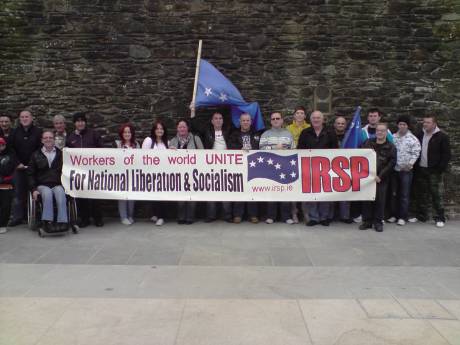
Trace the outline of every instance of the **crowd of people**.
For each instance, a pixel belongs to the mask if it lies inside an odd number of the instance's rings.
[[[382,232],[385,221],[403,226],[408,222],[426,221],[431,213],[437,227],[443,227],[446,221],[443,197],[443,176],[450,160],[451,153],[448,135],[438,127],[437,118],[433,115],[424,116],[421,130],[414,134],[410,129],[413,121],[407,116],[399,116],[396,123],[398,131],[391,133],[387,123],[381,122],[382,113],[374,107],[367,112],[367,124],[362,129],[361,147],[373,149],[377,155],[376,197],[374,201],[352,202],[346,200],[337,202],[268,202],[263,206],[257,202],[206,202],[205,221],[212,222],[219,218],[219,210],[225,222],[240,223],[245,219],[252,223],[258,223],[262,212],[265,223],[270,224],[279,221],[289,224],[295,224],[302,220],[308,226],[328,226],[332,220],[349,224],[357,222],[360,230],[372,229]],[[88,127],[86,113],[78,112],[73,115],[74,131],[67,132],[65,118],[61,115],[53,116],[53,129],[41,129],[34,125],[31,111],[25,110],[19,113],[18,125],[13,129],[11,116],[0,113],[0,233],[6,233],[7,229],[23,223],[26,215],[26,203],[29,192],[34,200],[41,198],[43,208],[41,216],[42,225],[45,229],[66,230],[69,222],[65,194],[61,181],[63,147],[76,148],[100,148],[105,146],[100,134]],[[161,120],[154,121],[149,135],[141,143],[136,137],[135,125],[129,123],[123,124],[120,128],[113,147],[124,149],[141,149],[164,150],[169,149],[244,150],[335,149],[340,148],[348,125],[345,116],[339,114],[335,116],[330,127],[321,111],[314,111],[310,114],[308,123],[305,108],[300,106],[295,109],[292,123],[285,127],[283,114],[277,111],[270,114],[270,127],[262,132],[254,130],[250,113],[241,114],[238,127],[231,128],[220,112],[213,113],[208,126],[203,128],[186,119],[180,119],[176,124],[176,134],[169,138],[167,128]],[[99,200],[77,198],[78,226],[84,228],[93,222],[96,227],[104,226],[103,213]],[[195,220],[196,202],[176,202],[178,224],[192,224]],[[121,223],[127,226],[134,224],[135,200],[118,200],[118,210]],[[167,213],[163,202],[151,201],[151,221],[160,226],[164,224]],[[52,203],[57,205],[56,215]]]

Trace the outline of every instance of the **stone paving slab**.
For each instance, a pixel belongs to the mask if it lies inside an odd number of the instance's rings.
[[[460,222],[448,222],[444,229],[435,228],[432,224],[410,224],[403,228],[392,224],[386,226],[382,234],[371,231],[359,231],[356,224],[349,225],[334,223],[329,227],[320,227],[308,228],[303,225],[267,224],[244,224],[236,225],[219,222],[209,224],[199,222],[189,226],[179,226],[174,223],[168,223],[162,227],[156,227],[146,222],[139,222],[130,227],[124,226],[113,220],[109,220],[104,228],[87,227],[79,235],[58,236],[41,239],[24,227],[16,227],[0,237],[0,263],[97,264],[117,265],[128,264],[225,266],[232,265],[285,266],[409,266],[460,267],[460,256],[457,251],[460,246]]]
[[[382,235],[371,231],[358,231],[356,225],[333,224],[330,228],[258,224],[196,223],[189,227],[169,223],[160,228],[141,221],[128,228],[110,219],[104,229],[89,227],[77,235],[40,238],[24,227],[17,227],[0,237],[0,345],[97,344],[217,344],[234,344],[395,345],[445,345],[460,344],[460,222],[448,222],[444,229],[437,229],[431,224],[412,224],[403,228],[387,224]]]
[[[370,317],[359,300],[351,299],[302,299],[298,300],[230,299],[146,299],[80,298],[0,298],[0,345],[58,345],[62,344],[79,345],[122,344],[206,345],[245,344],[251,345],[266,344],[365,345],[373,344],[384,345],[457,345],[459,341],[460,321],[456,319],[446,320],[409,317],[401,319],[395,315],[387,314],[377,318]],[[452,301],[438,301],[448,308],[457,309],[460,300]],[[374,308],[383,310],[388,306],[384,300],[373,300]]]

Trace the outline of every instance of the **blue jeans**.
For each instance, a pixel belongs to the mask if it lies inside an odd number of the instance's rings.
[[[44,221],[54,221],[53,195],[56,202],[58,212],[57,217],[57,222],[62,223],[68,223],[67,207],[66,202],[66,196],[63,188],[61,185],[50,188],[46,186],[41,185],[36,188],[40,194],[42,200],[43,210],[41,219]]]
[[[119,214],[121,219],[132,218],[133,218],[134,214],[134,209],[135,201],[133,200],[119,200],[118,202],[118,206]]]
[[[247,213],[248,217],[258,217],[258,203],[256,202],[236,202],[234,203],[233,204],[233,216],[242,218],[244,213],[245,207],[246,205],[247,209]]]
[[[308,209],[309,217],[311,221],[315,221],[318,222],[323,221],[328,219],[330,211],[330,202],[306,202],[305,204],[306,209]]]
[[[217,215],[217,205],[219,202],[213,202],[207,202],[206,205],[206,218],[209,219],[216,219]],[[232,206],[231,202],[220,202],[221,205],[224,219],[226,220],[230,220],[232,216]]]
[[[330,213],[328,218],[332,220],[336,218],[340,219],[341,220],[346,220],[350,219],[350,202],[348,201],[340,201],[336,202],[331,202]],[[337,208],[338,210],[338,217],[336,217],[337,213]]]
[[[267,218],[272,218],[275,222],[277,218],[278,205],[279,206],[280,212],[280,220],[283,222],[291,218],[291,204],[288,202],[269,202],[267,205]]]
[[[409,207],[410,199],[410,194],[412,183],[413,175],[413,171],[393,171],[391,178],[391,215],[399,219],[407,220],[408,216]]]

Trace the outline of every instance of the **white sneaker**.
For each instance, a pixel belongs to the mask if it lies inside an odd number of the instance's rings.
[[[164,219],[160,218],[156,221],[155,225],[158,226],[162,226],[164,223]]]
[[[0,234],[3,234],[7,232],[8,231],[7,227],[0,227]]]
[[[387,219],[387,222],[392,223],[394,223],[398,220],[394,217],[389,217],[391,218]]]
[[[155,222],[159,219],[158,218],[157,216],[153,216],[149,219],[153,222]]]
[[[295,223],[293,219],[288,219],[286,220],[286,224],[287,224],[291,225]]]
[[[441,221],[437,221],[436,223],[436,227],[437,227],[441,228],[445,226],[445,222]]]
[[[274,220],[270,218],[267,218],[265,221],[265,223],[270,224],[274,223]]]
[[[297,214],[293,214],[292,217],[293,223],[298,224],[299,222],[299,220]]]
[[[362,221],[362,216],[361,215],[355,218],[353,218],[353,221],[356,223],[361,223]]]
[[[409,218],[408,221],[410,223],[414,223],[418,222],[418,219],[415,217],[411,217],[413,218]]]
[[[404,226],[406,223],[404,219],[398,219],[397,224],[397,225],[402,226]]]
[[[123,218],[121,221],[122,224],[128,226],[132,224],[128,218]]]
[[[132,225],[134,223],[134,219],[132,217],[128,217],[128,219],[131,223]]]

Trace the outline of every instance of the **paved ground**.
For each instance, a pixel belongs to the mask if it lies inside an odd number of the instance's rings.
[[[283,344],[348,345],[389,344],[460,344],[460,222],[449,222],[444,229],[437,229],[431,224],[411,224],[403,228],[388,224],[383,233],[357,230],[357,225],[333,224],[330,228],[257,224],[197,223],[191,226],[181,226],[171,223],[159,228],[142,221],[127,229],[114,220],[102,228],[89,227],[77,235],[42,239],[22,226],[0,236],[0,344],[20,345],[81,344],[163,344],[167,345],[184,344]]]

